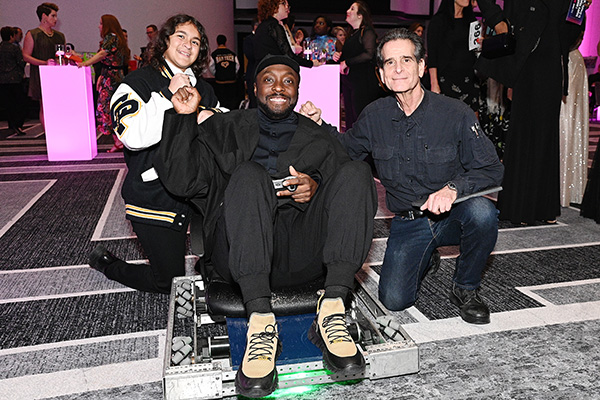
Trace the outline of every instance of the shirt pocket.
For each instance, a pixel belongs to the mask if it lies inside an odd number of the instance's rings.
[[[457,170],[457,147],[451,146],[431,147],[425,144],[424,149],[424,160],[425,173],[430,183],[444,183],[454,178],[460,171]]]
[[[372,155],[380,180],[385,181],[392,182],[396,175],[398,168],[398,161],[397,157],[394,157],[394,148],[390,147],[381,146],[377,146],[373,148]]]

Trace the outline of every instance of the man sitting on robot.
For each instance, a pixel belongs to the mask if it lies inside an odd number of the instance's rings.
[[[268,55],[257,65],[255,87],[259,108],[214,115],[199,126],[195,120],[200,97],[196,90],[188,86],[180,88],[172,98],[174,109],[165,114],[159,159],[154,162],[160,178],[170,192],[191,200],[203,214],[206,257],[211,268],[222,279],[239,285],[249,321],[245,353],[235,381],[238,393],[250,397],[263,397],[276,389],[278,380],[275,363],[281,350],[276,320],[271,308],[271,288],[298,286],[325,276],[324,294],[318,301],[316,317],[308,333],[309,339],[322,350],[325,366],[336,373],[355,374],[364,372],[365,361],[348,332],[345,322],[345,300],[354,283],[354,276],[366,257],[372,240],[373,220],[377,206],[377,195],[369,166],[361,161],[352,161],[336,139],[311,120],[293,111],[298,99],[299,65],[289,57]],[[273,181],[282,179],[284,186],[276,191]]]

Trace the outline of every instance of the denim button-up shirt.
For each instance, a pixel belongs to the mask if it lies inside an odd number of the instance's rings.
[[[352,129],[343,134],[331,130],[344,145],[353,159],[364,159],[368,153],[372,154],[379,177],[386,190],[386,204],[393,213],[414,209],[411,202],[425,197],[452,182],[456,185],[459,197],[502,184],[503,169],[493,145],[483,132],[472,110],[460,101],[426,91],[423,100],[414,112],[408,116],[404,113],[393,96],[380,99],[366,107]]]

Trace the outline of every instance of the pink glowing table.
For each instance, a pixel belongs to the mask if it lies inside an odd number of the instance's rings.
[[[309,68],[301,67],[300,76],[299,98],[296,109],[297,112],[301,105],[309,100],[322,110],[322,118],[323,120],[339,129],[340,123],[340,67],[336,64],[328,64],[313,68]]]
[[[49,161],[92,160],[97,154],[97,144],[92,86],[91,85],[91,67],[61,66],[40,66],[40,73],[44,114],[44,120],[48,157]]]

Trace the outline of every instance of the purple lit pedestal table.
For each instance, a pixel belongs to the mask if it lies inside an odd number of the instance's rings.
[[[59,161],[92,160],[97,154],[97,143],[90,67],[62,66],[40,66],[40,73],[44,114],[44,122],[48,156],[49,161]]]
[[[301,105],[309,100],[322,110],[322,119],[326,122],[338,128],[340,127],[340,68],[338,64],[328,64],[317,67],[311,68],[301,67],[300,76],[299,97],[296,109],[297,112]]]

